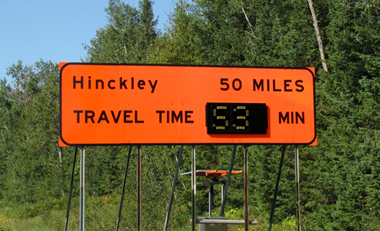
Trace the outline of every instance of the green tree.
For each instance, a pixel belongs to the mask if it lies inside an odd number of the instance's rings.
[[[91,45],[85,47],[88,54],[87,61],[101,63],[142,63],[146,62],[149,55],[149,51],[156,37],[156,31],[155,27],[158,21],[154,19],[152,7],[153,3],[148,0],[140,1],[139,5],[140,9],[138,10],[125,3],[120,0],[110,0],[109,5],[106,11],[108,18],[108,25],[101,29],[97,30],[95,38],[90,41]]]
[[[377,151],[378,113],[377,115],[378,101],[372,97],[377,93],[378,77],[378,71],[373,72],[378,66],[378,45],[379,13],[376,1],[363,2],[351,1],[333,2],[328,4],[329,12],[324,20],[323,26],[325,34],[327,61],[330,73],[319,72],[319,81],[317,85],[318,106],[317,112],[320,146],[313,151],[316,155],[307,155],[309,164],[314,166],[315,170],[306,173],[310,187],[308,193],[310,197],[305,207],[309,214],[310,219],[318,221],[318,227],[328,226],[333,229],[354,230],[375,230],[378,223],[375,218],[378,214],[373,211],[374,204],[372,198],[377,198],[379,192],[373,182],[379,180],[373,175],[377,170],[377,159],[373,153]],[[317,187],[317,190],[310,190]]]
[[[168,28],[167,33],[164,37],[159,61],[172,64],[213,65],[243,65],[244,63],[248,38],[246,31],[249,27],[244,14],[241,1],[228,1],[224,0],[210,1],[181,1],[177,2],[173,13],[170,17],[170,21],[171,27]]]
[[[5,177],[4,185],[5,185],[4,197],[12,201],[17,201],[26,203],[31,202],[35,202],[44,198],[49,198],[64,195],[63,180],[63,160],[58,144],[59,116],[58,118],[59,103],[58,66],[52,63],[40,61],[33,66],[25,66],[20,62],[16,65],[12,65],[8,70],[7,74],[13,78],[12,84],[8,84],[3,80],[1,87],[2,104],[0,108],[4,116],[2,122],[4,142],[0,143],[4,160],[3,176]]]

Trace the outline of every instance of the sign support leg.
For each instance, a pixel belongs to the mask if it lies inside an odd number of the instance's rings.
[[[300,194],[300,184],[299,165],[299,149],[297,144],[295,147],[295,175],[296,193],[296,213],[297,227],[297,231],[301,231],[301,225],[300,227],[301,221],[301,213]]]
[[[224,189],[225,183],[222,183],[221,186],[221,199],[223,202],[224,198]]]
[[[84,231],[85,221],[85,147],[83,146],[81,147],[80,148],[80,227],[80,231]]]
[[[271,231],[272,227],[273,220],[275,209],[277,196],[279,184],[280,179],[281,175],[282,166],[283,166],[284,157],[286,149],[286,145],[283,145],[282,148],[282,153],[280,161],[279,169],[277,178],[276,183],[274,195],[272,206],[272,208],[270,218],[270,222],[269,226],[268,231]]]
[[[75,150],[74,159],[73,163],[72,174],[70,186],[69,196],[67,209],[66,218],[65,227],[65,231],[67,231],[68,227],[69,218],[70,208],[72,196],[73,185],[74,179],[75,167],[75,163],[76,163],[78,147],[76,145]]]
[[[172,190],[169,203],[168,210],[166,215],[164,227],[164,231],[166,231],[167,230],[170,214],[172,203],[173,200],[175,187],[177,179],[179,168],[181,161],[182,154],[183,150],[183,145],[181,145],[180,150],[178,156],[178,160],[176,168],[176,170],[172,187]]]
[[[192,156],[191,175],[191,181],[192,195],[191,199],[192,203],[192,231],[195,231],[196,229],[196,160],[195,145],[193,145],[192,148]]]
[[[224,210],[226,202],[227,194],[228,187],[232,170],[234,162],[236,150],[236,145],[234,145],[233,148],[232,154],[229,167],[229,170],[227,174],[227,180],[224,189],[223,197],[222,202],[221,210],[219,216],[222,217],[224,216]]]
[[[245,206],[244,204],[245,213],[245,217],[244,215],[245,221],[245,231],[249,231],[249,217],[248,213],[249,209],[248,207],[249,203],[249,197],[248,199],[249,190],[248,183],[249,185],[248,174],[248,146],[244,146],[244,200]]]
[[[209,213],[209,217],[211,217],[213,203],[214,189],[213,185],[211,184],[210,183],[209,190],[209,207],[208,209]]]
[[[128,150],[128,154],[126,164],[124,175],[123,184],[122,189],[120,202],[119,206],[118,219],[117,217],[116,231],[118,231],[120,221],[121,217],[123,203],[125,190],[125,186],[127,174],[130,158],[131,150],[132,146],[130,145]]]
[[[137,168],[138,181],[137,184],[137,208],[138,206],[137,213],[138,211],[137,218],[137,230],[140,231],[141,231],[141,220],[142,216],[141,211],[142,206],[141,197],[141,145],[138,145],[138,156],[137,161],[138,159]]]

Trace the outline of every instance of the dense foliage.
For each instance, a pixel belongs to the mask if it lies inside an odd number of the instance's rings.
[[[269,1],[265,0],[178,0],[170,18],[170,23],[164,31],[157,31],[151,1],[141,0],[137,9],[119,0],[110,0],[106,12],[109,20],[107,25],[97,31],[96,36],[85,48],[88,52],[87,61],[101,63],[143,63],[207,65],[272,66],[300,67],[313,66],[317,68],[316,91],[318,146],[312,147],[300,146],[302,226],[303,230],[380,230],[380,133],[380,2],[376,0],[361,1],[343,0],[315,1],[314,5],[325,50],[328,72],[323,70],[315,32],[308,2],[304,0]],[[0,204],[0,212],[7,205],[26,207],[19,213],[28,218],[42,214],[44,209],[64,210],[70,182],[70,174],[74,153],[74,147],[62,149],[58,147],[59,116],[59,76],[57,64],[41,61],[32,66],[24,66],[21,61],[8,68],[7,74],[12,77],[12,82],[0,81],[0,201],[7,201],[6,205]],[[179,146],[143,146],[143,227],[147,230],[157,230],[162,229],[178,155]],[[86,147],[86,194],[91,206],[99,206],[107,202],[111,207],[103,206],[104,214],[117,210],[128,147],[121,146],[107,147]],[[268,223],[277,171],[281,153],[278,146],[250,146],[249,151],[250,201],[251,218],[264,224]],[[294,175],[294,156],[293,147],[289,147],[286,155],[275,216],[275,222],[282,225],[295,216],[296,206]],[[176,186],[175,201],[171,218],[171,227],[175,230],[187,227],[190,216],[190,178],[180,176]],[[197,169],[228,169],[232,146],[197,146]],[[136,219],[136,146],[133,151],[126,188],[125,205],[122,228],[126,230],[134,230]],[[243,176],[233,176],[228,195],[226,215],[242,216],[243,204]],[[197,215],[207,214],[207,187],[203,179],[198,178]],[[88,218],[94,230],[112,228],[117,219],[105,215],[95,219]],[[180,172],[190,171],[190,147],[185,147]],[[243,169],[243,147],[239,146],[234,169]],[[219,191],[215,200],[215,215],[219,214],[220,196]],[[97,217],[97,211],[89,210],[92,216]]]

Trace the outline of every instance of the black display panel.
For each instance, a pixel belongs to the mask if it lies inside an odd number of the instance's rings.
[[[210,134],[266,134],[268,127],[268,112],[266,104],[258,104],[236,103],[207,103],[206,108],[206,119],[207,133]]]

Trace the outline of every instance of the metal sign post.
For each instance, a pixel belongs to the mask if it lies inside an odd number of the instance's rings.
[[[279,169],[276,182],[274,194],[273,200],[271,213],[270,218],[270,222],[269,226],[268,231],[271,231],[272,230],[272,226],[273,220],[276,204],[277,195],[278,191],[281,174],[282,169],[283,165],[286,148],[286,145],[283,145],[282,148],[282,153],[279,166]]]
[[[301,231],[301,227],[300,225],[301,221],[301,217],[300,192],[300,185],[299,166],[299,152],[298,145],[296,145],[295,148],[295,175],[296,193],[296,213],[297,227],[297,231]]]
[[[125,186],[127,174],[129,165],[130,157],[132,146],[130,145],[128,150],[128,154],[127,158],[126,165],[124,173],[123,186],[122,185],[121,197],[119,207],[118,217],[116,225],[116,231],[118,231],[119,226],[121,217],[123,203],[125,190]]]
[[[141,197],[141,187],[142,183],[141,178],[141,145],[138,145],[138,152],[137,173],[138,177],[137,190],[137,201],[138,205],[137,213],[138,211],[137,218],[137,230],[140,231],[141,231],[141,223],[142,217],[141,210],[142,206]]]
[[[244,146],[244,205],[245,215],[244,214],[245,223],[244,221],[245,227],[245,231],[249,231],[249,217],[248,213],[249,209],[248,207],[249,203],[249,199],[248,195],[249,191],[248,183],[249,185],[248,174],[248,146]]]
[[[72,195],[73,185],[74,179],[75,167],[75,163],[76,163],[78,147],[75,147],[75,151],[73,164],[72,171],[70,187],[69,196],[68,202],[66,215],[65,228],[64,230],[67,231],[68,227],[69,217],[71,203]]]
[[[192,231],[195,231],[196,229],[196,160],[195,145],[193,145],[191,150],[192,154],[192,158],[191,173],[191,181],[192,195],[191,199],[192,203]]]
[[[81,147],[80,148],[80,229],[78,230],[83,231],[84,231],[85,221],[85,147],[83,146]]]
[[[172,203],[173,200],[175,187],[177,180],[179,168],[181,161],[182,154],[183,150],[183,145],[181,145],[178,156],[178,159],[175,174],[173,182],[171,194],[169,203],[167,213],[165,219],[164,227],[164,231],[166,231],[168,226],[170,214]]]
[[[221,210],[219,216],[222,217],[224,216],[224,210],[226,202],[227,196],[227,192],[229,184],[232,171],[235,157],[236,149],[237,146],[235,145],[234,144],[233,149],[228,172],[227,179],[224,189],[222,201]]]

